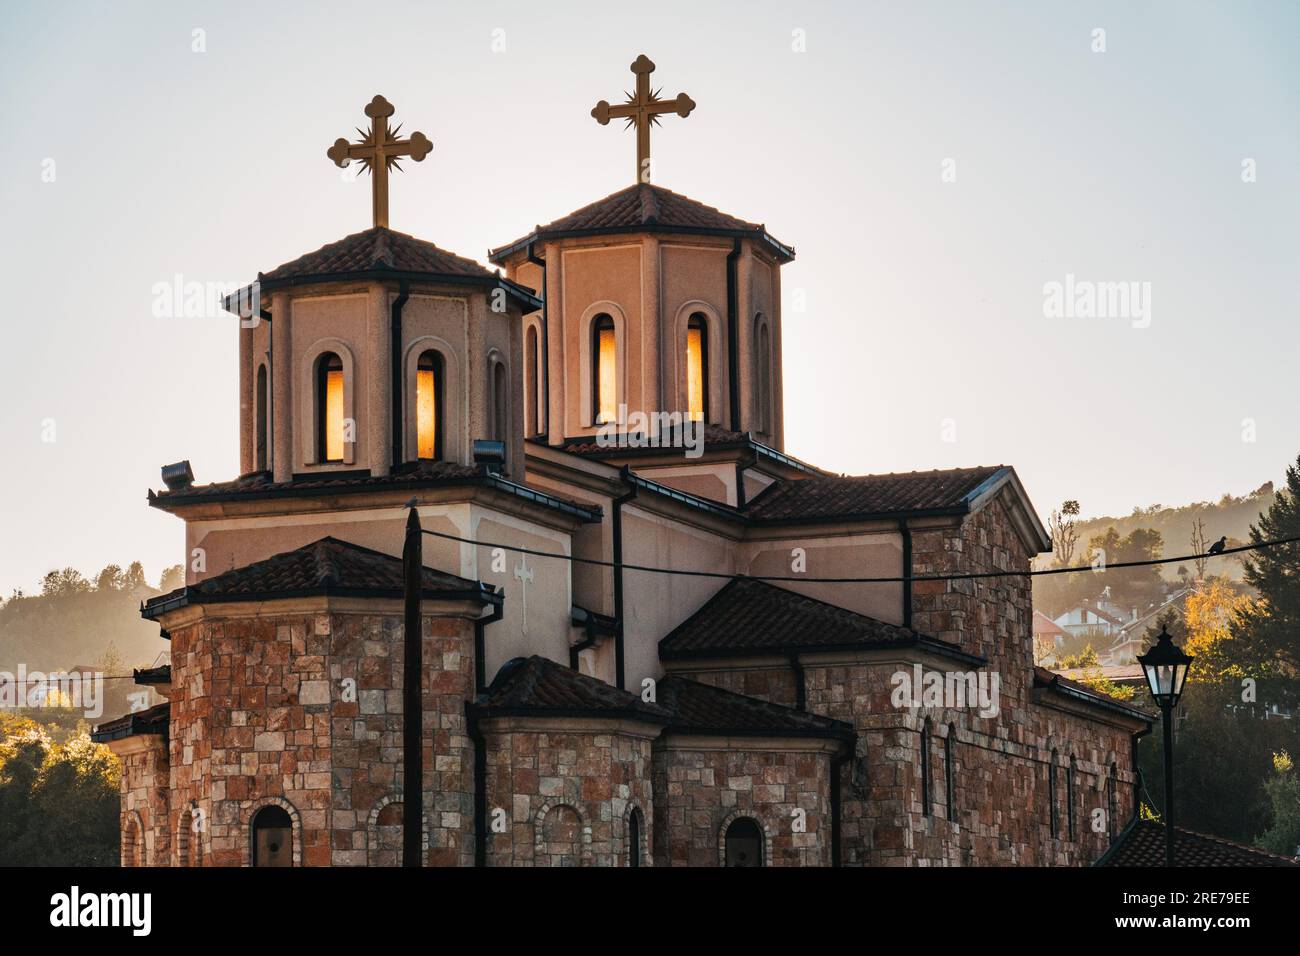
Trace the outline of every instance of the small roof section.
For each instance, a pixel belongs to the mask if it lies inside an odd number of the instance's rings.
[[[662,660],[891,647],[920,647],[973,664],[984,664],[983,659],[966,653],[956,646],[753,578],[739,577],[728,582],[698,610],[659,642],[659,655]]]
[[[427,241],[381,226],[375,226],[335,241],[257,276],[261,292],[287,286],[345,279],[398,279],[500,287],[520,303],[526,312],[541,309],[541,301],[530,289],[512,282],[474,261],[444,250]],[[237,300],[237,294],[226,299],[228,310]]]
[[[673,718],[666,729],[667,733],[754,736],[815,737],[851,740],[854,734],[853,726],[841,721],[775,704],[671,674],[657,683],[657,701],[673,713]]]
[[[489,260],[499,265],[512,254],[539,240],[608,234],[647,232],[702,234],[751,238],[764,243],[782,263],[793,260],[795,253],[793,248],[778,241],[767,232],[765,225],[740,219],[700,202],[662,187],[648,183],[638,183],[598,200],[548,224],[535,226],[531,233],[506,245],[489,251]]]
[[[128,714],[96,726],[90,736],[95,743],[104,744],[127,737],[146,734],[153,734],[162,736],[165,742],[168,736],[169,728],[170,702],[164,702],[146,710]]]
[[[1057,636],[1066,636],[1065,630],[1057,624],[1049,617],[1040,610],[1035,610],[1033,617],[1033,634],[1056,637]]]
[[[751,518],[768,522],[796,522],[812,520],[841,520],[923,513],[938,514],[958,514],[967,512],[971,500],[986,486],[1010,469],[1000,465],[932,471],[856,476],[833,476],[778,480],[750,501],[745,512]]]
[[[1174,852],[1177,865],[1195,867],[1264,867],[1297,866],[1297,860],[1217,837],[1174,827]],[[1104,867],[1163,867],[1166,863],[1165,830],[1163,823],[1135,818],[1115,840],[1110,847],[1093,865]]]
[[[191,605],[270,600],[309,596],[402,597],[405,589],[401,559],[329,536],[307,545],[223,573],[146,601],[140,614],[147,619],[155,619],[172,610]],[[486,605],[500,599],[492,587],[426,567],[423,571],[423,595],[426,599],[477,600]]]
[[[619,718],[665,723],[669,720],[669,712],[659,705],[645,702],[638,696],[543,657],[535,655],[511,659],[498,671],[487,691],[476,699],[475,708],[483,717],[525,715],[534,716]]]
[[[1033,686],[1088,703],[1101,706],[1149,724],[1154,720],[1154,715],[1138,707],[1099,691],[1086,684],[1070,679],[1041,666],[1035,665],[1033,673]]]

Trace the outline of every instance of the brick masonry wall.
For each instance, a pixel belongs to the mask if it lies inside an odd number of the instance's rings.
[[[518,718],[496,718],[482,721],[487,753],[486,787],[488,823],[487,862],[489,866],[628,866],[629,815],[637,808],[641,814],[640,866],[652,865],[648,838],[656,827],[654,799],[650,781],[651,738],[659,728],[619,731],[612,726],[589,730],[567,728],[550,730],[529,729],[540,725]],[[502,820],[505,832],[495,832],[493,820]]]
[[[653,839],[657,866],[720,866],[723,835],[732,821],[741,816],[753,818],[764,831],[765,864],[776,866],[817,866],[830,864],[830,755],[825,753],[748,749],[729,750],[686,749],[690,745],[680,743],[656,747],[654,758],[654,788],[660,812]],[[795,832],[794,810],[803,810],[804,832]]]
[[[272,803],[284,807],[294,823],[294,862],[306,865],[361,865],[380,848],[384,836],[376,818],[383,804],[401,800],[401,719],[402,620],[398,614],[306,613],[258,618],[208,618],[172,630],[171,795],[176,839],[172,860],[197,865],[245,865],[251,861],[251,820],[257,809]],[[473,691],[473,624],[462,619],[424,616],[424,782],[429,865],[472,864],[472,752],[465,729],[464,698]]]
[[[142,735],[128,744],[133,751],[122,758],[121,789],[121,866],[166,865],[170,858],[170,840],[168,787],[170,778],[167,749],[162,736]]]

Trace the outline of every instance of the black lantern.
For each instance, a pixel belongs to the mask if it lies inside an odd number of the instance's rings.
[[[1174,644],[1163,626],[1156,645],[1146,653],[1137,657],[1137,661],[1142,667],[1153,697],[1162,709],[1175,707],[1181,695],[1190,663],[1193,659]]]
[[[1173,799],[1173,751],[1172,710],[1181,696],[1189,666],[1193,658],[1173,643],[1166,627],[1162,626],[1156,645],[1145,654],[1137,658],[1143,669],[1151,693],[1162,713],[1164,743],[1165,795],[1164,819],[1166,850],[1166,866],[1175,866]]]

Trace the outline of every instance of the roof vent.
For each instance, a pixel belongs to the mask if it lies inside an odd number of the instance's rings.
[[[194,477],[189,460],[183,461],[161,467],[161,477],[168,490],[175,491],[191,487],[194,481]]]
[[[505,459],[505,444],[501,441],[481,439],[476,439],[473,443],[473,460],[485,473],[497,475],[501,473]]]

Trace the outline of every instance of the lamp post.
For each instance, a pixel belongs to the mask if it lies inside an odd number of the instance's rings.
[[[1193,658],[1172,642],[1166,627],[1162,626],[1157,642],[1147,653],[1138,656],[1137,661],[1142,666],[1151,694],[1161,710],[1164,736],[1164,757],[1166,866],[1174,867],[1173,766],[1173,744],[1172,711],[1181,696],[1188,669]]]

